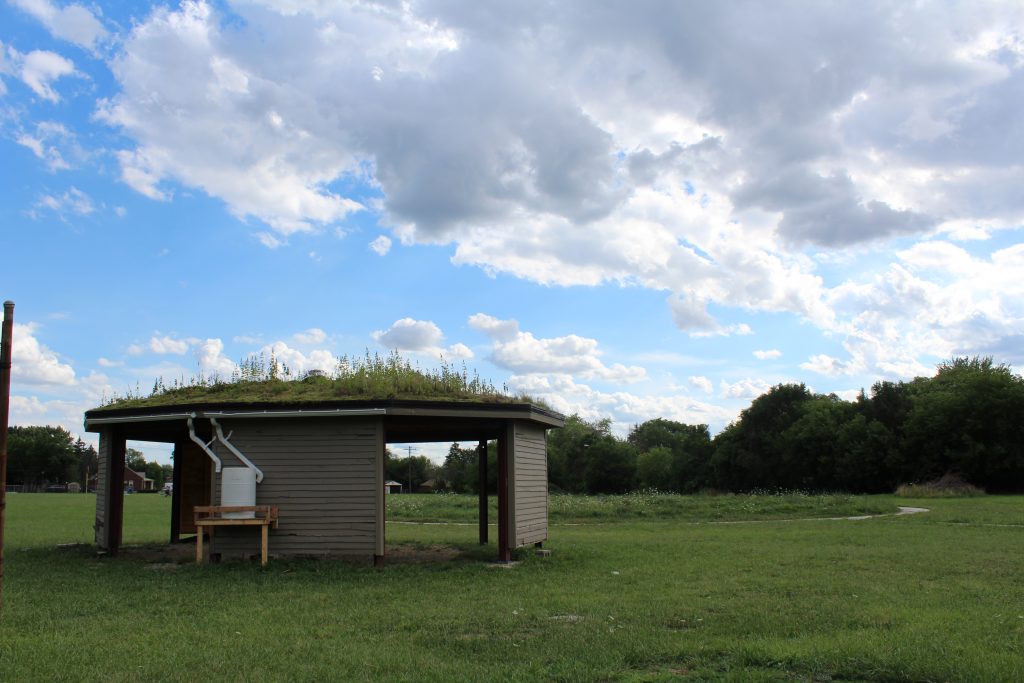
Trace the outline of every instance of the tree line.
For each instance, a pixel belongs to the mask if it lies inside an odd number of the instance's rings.
[[[549,431],[547,446],[550,490],[578,493],[617,493],[650,488],[687,494],[709,489],[738,492],[786,489],[864,493],[892,492],[900,484],[932,481],[950,474],[992,492],[1024,492],[1024,380],[1007,366],[994,364],[991,358],[957,358],[940,365],[935,376],[904,382],[881,381],[852,401],[810,391],[804,384],[779,384],[753,401],[736,420],[712,439],[707,425],[691,425],[660,418],[634,426],[624,439],[612,434],[610,419],[590,422],[576,415],[568,417],[564,428]],[[476,492],[476,454],[453,445],[440,473],[453,490]],[[495,458],[491,443],[488,458]],[[493,461],[488,473],[497,471]]]
[[[567,418],[564,428],[547,433],[550,490],[577,493],[618,493],[647,488],[685,493],[711,489],[738,492],[765,489],[827,490],[860,493],[892,492],[899,484],[928,482],[950,474],[992,492],[1024,492],[1024,379],[990,358],[956,358],[940,365],[932,378],[879,382],[852,401],[810,391],[804,384],[779,384],[752,402],[735,421],[712,439],[707,425],[690,425],[658,417],[633,427],[623,439],[612,433],[610,419],[588,421],[575,414]],[[50,483],[81,482],[96,471],[96,450],[60,427],[10,427],[8,482],[33,490]],[[385,476],[414,491],[431,479],[435,490],[478,492],[478,452],[453,443],[443,464],[437,465],[424,456],[386,454]],[[125,464],[153,479],[158,490],[170,478],[171,466],[146,461],[142,453],[129,448]],[[488,492],[497,488],[497,444],[488,443]]]
[[[44,490],[49,487],[63,487],[76,482],[83,491],[92,490],[94,485],[92,481],[98,471],[98,456],[95,448],[58,426],[15,426],[8,429],[8,457],[7,484],[25,491]],[[154,481],[155,490],[161,489],[165,481],[170,481],[173,467],[153,461],[147,461],[142,451],[130,447],[126,451],[126,466]]]

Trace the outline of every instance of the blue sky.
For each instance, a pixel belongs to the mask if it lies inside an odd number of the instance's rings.
[[[610,417],[619,433],[656,416],[721,428],[772,384],[795,381],[848,398],[877,381],[931,374],[936,363],[955,354],[984,354],[1019,367],[1023,354],[1024,178],[1024,11],[1018,3],[592,3],[309,3],[293,0],[146,5],[7,0],[0,4],[0,213],[3,239],[0,296],[17,301],[12,424],[60,424],[80,435],[83,411],[116,394],[197,372],[226,374],[247,354],[273,352],[298,372],[332,367],[335,356],[396,349],[428,366],[442,357],[589,419]]]

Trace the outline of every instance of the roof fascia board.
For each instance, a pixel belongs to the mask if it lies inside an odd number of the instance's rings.
[[[94,427],[128,423],[180,420],[191,417],[202,418],[211,416],[221,418],[259,418],[341,416],[382,415],[386,413],[386,409],[378,408],[371,409],[322,409],[308,410],[294,409],[277,411],[271,410],[241,411],[192,411],[185,413],[161,413],[126,416],[96,417],[86,418],[85,425],[87,431]]]
[[[448,417],[459,417],[505,419],[522,419],[531,420],[557,427],[564,426],[564,421],[538,412],[531,409],[523,410],[478,410],[431,408],[392,407],[387,409],[387,415],[392,416]]]
[[[385,408],[335,408],[331,409],[315,408],[306,409],[296,408],[282,409],[230,410],[200,410],[178,413],[151,413],[127,416],[101,416],[87,417],[85,421],[86,432],[105,425],[181,420],[191,417],[201,418],[210,416],[225,419],[283,418],[383,415],[413,417],[457,417],[503,419],[523,419],[541,423],[553,427],[563,427],[564,419],[528,408],[524,409],[487,410],[457,408],[393,406]]]

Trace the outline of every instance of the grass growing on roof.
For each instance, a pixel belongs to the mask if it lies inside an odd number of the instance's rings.
[[[0,622],[0,680],[211,680],[622,681],[1017,681],[1024,678],[1024,534],[1024,496],[918,500],[872,495],[871,504],[890,509],[898,503],[932,508],[930,513],[855,521],[757,521],[771,501],[743,496],[719,497],[712,502],[732,524],[689,524],[690,517],[602,517],[602,524],[552,527],[549,559],[523,552],[521,565],[505,571],[478,561],[392,564],[381,571],[339,562],[276,560],[265,571],[252,562],[170,566],[137,557],[98,558],[87,549],[57,550],[53,544],[90,534],[95,498],[87,494],[17,494],[9,497],[4,615]],[[478,549],[475,526],[390,524],[388,543],[453,546],[466,552],[493,556],[496,548]],[[171,502],[156,495],[126,497],[125,539],[164,541]],[[423,519],[439,516],[430,505],[450,505],[445,496],[417,496]]]
[[[310,403],[343,400],[381,400],[385,399],[434,400],[496,403],[527,402],[546,407],[542,402],[525,395],[512,393],[504,384],[500,389],[463,363],[460,369],[441,358],[437,368],[423,369],[394,351],[385,356],[367,352],[362,358],[343,356],[337,359],[332,373],[315,370],[297,376],[274,356],[251,356],[241,361],[230,377],[199,374],[188,379],[175,379],[168,384],[162,377],[155,380],[152,389],[145,395],[139,387],[109,398],[100,409],[147,407],[192,403],[255,403],[259,402]]]

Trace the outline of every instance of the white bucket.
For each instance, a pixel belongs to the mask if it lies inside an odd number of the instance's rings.
[[[256,476],[255,471],[247,467],[224,467],[221,472],[222,483],[221,506],[254,506],[256,497]],[[254,518],[256,512],[248,511],[246,512],[238,512],[224,513],[222,517],[235,519]]]

